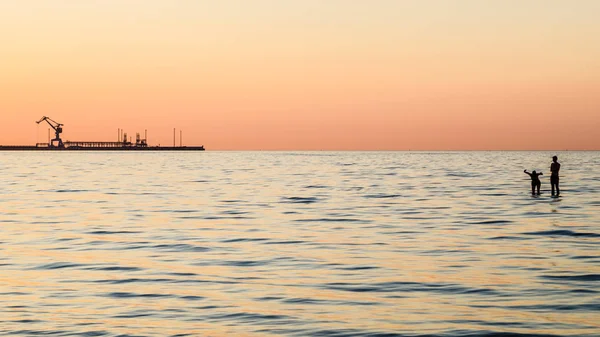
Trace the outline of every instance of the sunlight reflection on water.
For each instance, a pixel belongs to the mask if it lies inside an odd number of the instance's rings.
[[[0,335],[174,336],[179,335],[300,335],[323,336],[430,335],[465,336],[509,332],[517,334],[599,335],[600,226],[600,157],[597,152],[560,152],[562,197],[550,198],[548,181],[543,179],[542,196],[532,198],[524,168],[547,171],[552,153],[540,152],[306,152],[104,153],[20,153],[0,153],[0,318]]]

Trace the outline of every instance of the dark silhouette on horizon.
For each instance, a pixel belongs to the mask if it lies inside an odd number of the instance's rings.
[[[46,116],[43,116],[40,120],[35,123],[39,124],[44,121],[48,123],[50,127],[54,128],[55,134],[55,139],[53,139],[49,142],[48,146],[51,147],[56,147],[61,148],[61,149],[65,147],[61,138],[60,139],[60,134],[63,132],[63,128],[61,128],[65,125],[61,123],[59,123]],[[56,141],[57,145],[54,144]],[[36,146],[38,145],[40,144],[36,144]]]
[[[550,167],[551,173],[550,181],[551,183],[551,194],[555,196],[555,187],[556,189],[556,196],[560,196],[559,181],[559,171],[561,166],[558,162],[557,160],[557,156],[552,156],[553,161]]]
[[[544,174],[542,172],[538,173],[537,174],[535,170],[530,173],[525,170],[524,169],[524,173],[528,174],[531,178],[531,182],[532,194],[536,194],[536,188],[538,196],[540,194],[541,182],[539,178],[539,176]]]

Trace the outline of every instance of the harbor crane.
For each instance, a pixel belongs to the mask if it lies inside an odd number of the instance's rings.
[[[54,143],[57,142],[57,143],[56,147],[60,148],[64,148],[64,145],[62,140],[60,137],[61,132],[62,134],[64,124],[59,123],[46,116],[43,116],[40,120],[35,123],[39,124],[44,121],[46,122],[54,129],[55,133],[55,139],[52,139],[49,145],[51,147],[55,147]]]

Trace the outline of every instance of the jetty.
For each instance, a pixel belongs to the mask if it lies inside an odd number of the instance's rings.
[[[173,139],[173,146],[149,146],[147,140],[147,130],[145,130],[143,139],[138,132],[134,141],[122,129],[118,129],[118,140],[113,142],[109,141],[63,141],[61,137],[64,124],[55,121],[47,116],[43,116],[40,120],[35,123],[39,124],[45,122],[54,130],[55,137],[51,139],[49,129],[48,143],[38,143],[34,146],[20,145],[12,146],[0,145],[0,151],[205,151],[204,146],[183,146],[182,137],[182,133],[180,130],[180,144],[176,147],[176,131],[174,128]]]

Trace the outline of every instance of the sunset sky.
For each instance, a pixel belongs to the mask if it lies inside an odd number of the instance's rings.
[[[186,145],[204,145],[210,150],[391,150],[600,149],[600,1],[594,0],[405,0],[56,0],[0,1],[0,113],[2,124],[0,145],[27,145],[47,141],[47,127],[34,124],[44,114],[66,125],[63,140],[116,140],[118,127],[131,134],[148,130],[150,145],[171,145],[173,129],[182,130]]]

